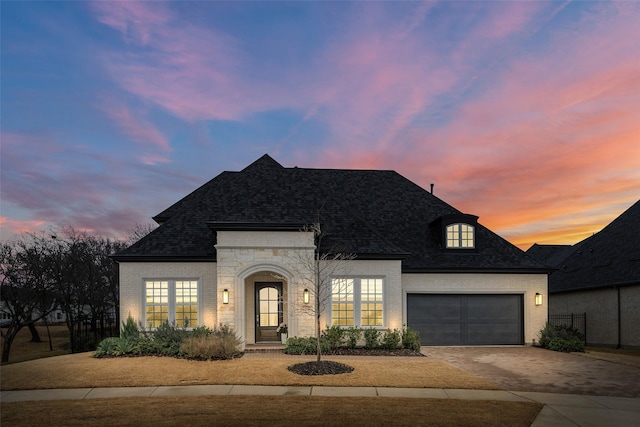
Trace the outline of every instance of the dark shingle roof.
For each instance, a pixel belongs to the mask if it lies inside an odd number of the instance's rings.
[[[570,253],[575,249],[575,246],[569,245],[541,245],[536,243],[529,248],[526,253],[553,268],[557,267],[561,262],[565,260]]]
[[[638,201],[598,233],[574,245],[566,258],[556,265],[558,270],[552,273],[549,278],[549,292],[561,292],[640,283],[640,201]]]
[[[326,235],[323,239],[321,250],[327,251],[333,248],[356,254],[359,259],[376,258],[403,259],[403,271],[506,271],[545,271],[545,266],[481,225],[476,228],[477,249],[455,253],[444,251],[441,244],[441,230],[433,226],[441,216],[460,212],[425,190],[393,171],[287,168],[283,167],[266,154],[241,171],[222,173],[155,217],[162,224],[156,230],[115,257],[119,261],[133,261],[145,259],[174,259],[215,260],[215,232],[208,227],[208,223],[279,224],[310,224],[319,220]]]

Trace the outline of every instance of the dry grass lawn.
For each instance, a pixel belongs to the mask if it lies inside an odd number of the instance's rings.
[[[500,389],[495,385],[443,362],[421,357],[370,357],[326,356],[326,360],[335,360],[352,366],[356,369],[349,374],[317,376],[300,376],[287,370],[287,366],[302,361],[315,359],[308,356],[291,356],[265,357],[245,356],[238,359],[223,361],[198,361],[161,357],[144,357],[97,359],[92,357],[93,353],[79,353],[0,366],[1,390],[64,388],[209,384],[286,385],[365,386],[443,388],[480,389]]]
[[[0,404],[2,426],[80,425],[84,426],[207,425],[243,426],[250,425],[287,426],[291,425],[328,426],[348,425],[357,426],[383,425],[480,426],[492,425],[511,426],[530,426],[543,405],[535,403],[451,400],[436,399],[285,396],[178,396],[17,402]],[[366,386],[485,389],[499,389],[494,385],[440,361],[416,357],[363,357],[333,356],[324,358],[348,364],[356,369],[348,374],[307,377],[296,375],[287,370],[287,365],[315,358],[308,356],[288,356],[252,355],[229,361],[190,361],[181,359],[154,357],[95,359],[92,353],[79,353],[9,364],[0,367],[1,390],[29,389],[212,384]]]
[[[28,328],[22,328],[14,340],[11,347],[9,355],[9,363],[19,362],[61,355],[70,353],[69,336],[68,328],[64,325],[59,325],[49,326],[53,351],[50,350],[46,327],[38,324],[37,329],[43,342],[37,343],[30,342],[31,336]],[[0,354],[2,354],[2,346],[0,346]]]
[[[534,403],[395,398],[355,398],[288,396],[199,396],[190,397],[121,398],[88,400],[22,402],[1,405],[2,425],[11,426],[42,426],[46,419],[46,425],[85,426],[117,426],[208,425],[242,426],[251,425],[288,426],[292,425],[307,426],[362,426],[383,425],[406,426],[426,425],[435,426],[530,426],[543,405]]]

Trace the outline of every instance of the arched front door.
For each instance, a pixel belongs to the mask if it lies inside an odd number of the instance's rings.
[[[277,332],[277,328],[283,321],[282,282],[255,282],[256,322],[256,342],[274,341],[276,342],[280,340]]]

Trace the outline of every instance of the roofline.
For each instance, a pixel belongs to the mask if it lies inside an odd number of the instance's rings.
[[[478,274],[507,274],[511,273],[526,274],[549,274],[551,270],[542,268],[538,269],[534,268],[503,268],[505,269],[490,268],[484,269],[474,268],[402,268],[402,274],[433,274],[460,273],[469,274],[473,273]]]
[[[218,262],[215,256],[187,256],[167,255],[163,256],[137,255],[121,255],[116,254],[108,256],[116,262]],[[355,254],[354,260],[403,260],[411,254],[406,253],[398,253],[396,254]]]
[[[567,293],[593,290],[611,288],[627,287],[628,286],[640,285],[640,280],[633,280],[631,281],[619,282],[615,283],[605,284],[600,284],[592,286],[561,290],[551,290],[551,287],[549,287],[549,293],[552,294]]]
[[[206,223],[209,228],[214,231],[300,231],[310,224],[304,223],[259,223],[237,222],[207,221]]]
[[[187,256],[167,255],[163,256],[143,255],[121,255],[116,254],[108,256],[117,263],[129,262],[217,262],[214,256]]]

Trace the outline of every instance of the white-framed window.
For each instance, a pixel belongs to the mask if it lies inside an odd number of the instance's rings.
[[[188,279],[153,279],[155,280],[144,280],[145,304],[145,323],[147,328],[156,328],[162,324],[167,322],[175,325],[179,327],[196,327],[199,323],[199,284],[198,280]]]
[[[466,249],[475,247],[474,226],[463,223],[454,223],[446,226],[446,247],[450,249]]]
[[[331,325],[345,326],[382,327],[384,323],[384,281],[382,278],[365,277],[361,278],[332,278],[331,319]]]

